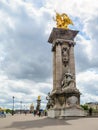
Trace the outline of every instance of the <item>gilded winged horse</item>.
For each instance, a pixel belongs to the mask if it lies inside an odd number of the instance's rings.
[[[56,21],[57,28],[62,28],[69,29],[68,26],[69,24],[73,25],[73,24],[72,20],[68,17],[68,15],[64,13],[60,14],[56,12],[56,18],[53,19]]]

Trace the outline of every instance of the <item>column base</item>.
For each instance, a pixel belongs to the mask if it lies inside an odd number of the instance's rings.
[[[73,108],[58,109],[52,109],[48,110],[48,117],[53,118],[66,119],[68,117],[83,117],[87,116],[87,113],[81,108],[77,108],[71,107]]]

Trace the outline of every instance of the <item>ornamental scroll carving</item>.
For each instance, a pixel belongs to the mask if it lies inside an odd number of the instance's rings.
[[[68,65],[69,59],[69,48],[70,47],[66,46],[62,48],[62,61],[64,66],[66,67]]]

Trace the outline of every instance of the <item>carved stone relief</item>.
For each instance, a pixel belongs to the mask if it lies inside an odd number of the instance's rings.
[[[66,67],[68,65],[69,59],[69,47],[68,46],[64,46],[62,49],[62,61],[64,66]]]
[[[72,96],[67,99],[67,104],[69,107],[76,106],[78,103],[78,98],[76,96]]]
[[[73,76],[69,73],[65,73],[62,80],[61,85],[62,88],[67,88],[65,87],[73,88],[74,86],[75,80],[74,82]]]
[[[54,104],[55,104],[54,99],[53,100],[50,96],[50,93],[47,94],[49,95],[45,98],[48,100],[47,107],[46,105],[47,109],[53,108]]]

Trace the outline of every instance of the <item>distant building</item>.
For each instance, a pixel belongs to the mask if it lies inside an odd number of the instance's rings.
[[[91,102],[84,104],[88,106],[88,108],[92,108],[93,109],[98,110],[98,102]]]
[[[22,110],[16,109],[15,112],[15,114],[22,114],[26,112],[26,113],[30,113],[30,110],[26,109],[27,110]]]
[[[6,109],[5,108],[1,108],[0,106],[0,111],[6,111]]]

